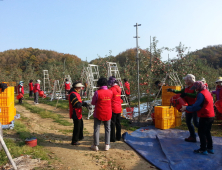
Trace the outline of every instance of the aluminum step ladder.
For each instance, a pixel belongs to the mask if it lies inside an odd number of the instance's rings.
[[[60,98],[61,96],[62,95],[57,95],[58,93],[61,94],[61,89],[59,84],[59,80],[55,80],[54,83],[53,91],[52,92],[50,101],[52,101],[54,99]]]
[[[121,97],[123,101],[124,102],[120,105],[125,106],[129,108],[130,106],[127,98],[125,92],[123,84],[121,78],[118,68],[117,63],[112,62],[108,62],[106,63],[107,65],[107,72],[108,80],[110,76],[115,76],[116,79],[119,83],[119,85],[121,89]],[[128,116],[127,118],[131,118],[129,119],[133,118],[133,114],[132,117]],[[130,112],[125,112],[128,113],[132,113]],[[122,113],[121,116],[123,116]]]
[[[90,85],[89,84],[89,67],[84,67],[81,73],[81,82],[85,84],[84,85],[86,84],[85,88],[86,98],[89,98],[89,93],[88,95]],[[81,92],[81,96],[82,98],[84,94]]]
[[[51,90],[50,82],[49,77],[48,70],[43,70],[43,90],[45,93],[47,89],[47,92],[50,92]]]
[[[65,79],[69,79],[67,80],[71,83],[71,87],[73,83],[71,78],[70,75],[65,75]]]
[[[94,93],[97,89],[98,91],[97,82],[98,81],[100,77],[99,72],[98,65],[88,64],[87,72],[86,72],[88,76],[88,79],[89,83],[88,81],[89,91],[89,96],[88,94],[89,101],[92,101],[92,97],[94,96]],[[90,111],[89,109],[88,115],[88,119],[93,115],[95,107],[96,106],[92,105],[92,109]]]

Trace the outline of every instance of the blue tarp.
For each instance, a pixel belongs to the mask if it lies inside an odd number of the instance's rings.
[[[127,133],[123,134],[124,141],[129,145],[148,161],[157,167],[164,170],[222,170],[222,137],[213,137],[213,143],[215,154],[201,155],[193,153],[193,150],[200,148],[200,142],[195,143],[185,142],[184,139],[189,136],[189,132],[187,131],[175,129],[160,130],[152,126],[141,128],[137,130],[130,134]]]

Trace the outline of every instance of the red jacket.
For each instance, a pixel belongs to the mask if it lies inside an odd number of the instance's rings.
[[[210,92],[206,89],[205,90],[201,90],[203,91],[199,92],[203,94],[205,98],[204,100],[203,107],[198,111],[197,112],[198,117],[209,117],[207,118],[213,117],[215,116],[213,102],[213,98]]]
[[[29,83],[29,91],[33,91],[33,83]]]
[[[69,82],[65,82],[65,90],[70,90],[70,87],[71,83]]]
[[[79,93],[76,92],[71,92],[69,95],[69,111],[70,119],[72,119],[72,117],[73,113],[77,115],[75,116],[79,119],[83,118],[82,117],[82,107],[80,108],[73,108],[73,107],[70,100],[70,95],[73,93],[75,94],[78,100],[78,101],[82,103],[81,97]]]
[[[126,95],[130,95],[130,85],[128,81],[124,83],[126,90],[125,91]]]
[[[40,91],[40,84],[36,83],[34,86],[33,91],[35,93]]]
[[[120,114],[122,110],[121,103],[121,88],[117,85],[112,86],[110,89],[113,93],[112,104],[112,111],[113,113]]]
[[[111,100],[113,95],[111,91],[109,90],[99,89],[98,91],[97,89],[98,96],[96,106],[95,105],[96,111],[96,118],[102,121],[107,121],[111,119],[112,115],[112,111]]]
[[[24,87],[20,85],[18,87],[18,93],[22,93],[23,95],[24,93]],[[20,92],[20,88],[21,88],[21,92]]]

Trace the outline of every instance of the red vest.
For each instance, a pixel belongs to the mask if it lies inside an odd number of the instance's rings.
[[[195,103],[196,99],[197,98],[193,98],[191,97],[185,96],[184,99],[188,104],[189,105],[193,105]],[[190,90],[190,89],[192,86],[185,88],[184,94],[185,93],[194,93],[194,90]]]
[[[112,112],[118,114],[120,114],[122,110],[121,103],[121,88],[117,85],[114,86],[109,89],[113,92],[112,105]]]
[[[33,83],[29,83],[29,91],[33,91]]]
[[[24,87],[20,85],[18,87],[18,93],[20,93],[20,90],[19,90],[21,87],[21,93],[24,94]]]
[[[124,84],[126,88],[125,93],[127,94],[125,95],[130,95],[130,84],[128,82],[124,82],[126,83]]]
[[[213,98],[210,92],[206,89],[205,90],[201,90],[203,91],[199,92],[203,94],[205,98],[204,100],[203,107],[198,111],[197,112],[198,117],[213,117],[215,116],[214,112],[213,99]]]
[[[111,102],[113,94],[110,90],[100,89],[96,92],[98,93],[98,97],[97,102],[95,107],[96,111],[96,115],[97,119],[101,120],[102,121],[107,121],[111,119],[112,115],[112,111]]]
[[[34,93],[39,92],[40,88],[40,84],[36,83],[34,86],[33,91]]]
[[[79,102],[82,103],[82,101],[79,93],[75,92],[71,92],[69,95],[69,111],[70,119],[72,119],[73,112],[74,111],[75,111],[76,117],[79,119],[83,118],[82,117],[82,107],[80,108],[74,108],[74,109],[73,111],[73,108],[72,104],[70,100],[70,95],[74,93],[76,96]]]
[[[70,81],[69,83],[65,83],[65,90],[70,90]]]

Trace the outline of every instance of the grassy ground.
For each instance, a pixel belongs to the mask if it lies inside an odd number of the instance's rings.
[[[58,114],[54,113],[51,111],[41,108],[28,104],[26,101],[23,101],[23,106],[27,109],[31,111],[33,113],[39,114],[41,118],[50,118],[54,120],[54,122],[56,122],[60,124],[66,126],[68,126],[73,125],[66,120],[64,120],[64,117]]]
[[[30,147],[26,145],[25,144],[24,140],[27,138],[33,137],[31,133],[29,131],[24,122],[25,122],[27,118],[26,118],[22,115],[21,114],[21,119],[15,121],[15,126],[13,130],[4,130],[3,132],[4,134],[2,135],[7,137],[4,137],[4,140],[13,158],[16,157],[18,157],[24,155],[32,155],[32,158],[40,158],[41,160],[45,160],[50,161],[50,159],[48,155],[48,153],[41,145],[41,139],[38,139],[38,146],[34,147]],[[8,159],[3,149],[0,152],[0,167],[8,162]]]
[[[52,100],[51,102],[49,97],[43,98],[39,97],[39,103],[47,104],[51,106],[55,106],[56,108],[56,103],[58,108],[64,109],[68,109],[69,105],[68,100],[60,100],[59,99],[58,104],[57,103],[57,100]],[[30,98],[28,94],[25,94],[24,96],[25,100],[32,100],[34,103],[34,99],[32,98]]]

